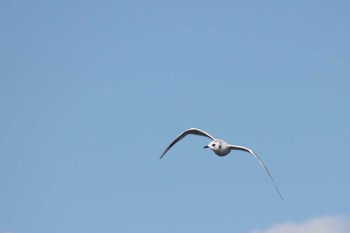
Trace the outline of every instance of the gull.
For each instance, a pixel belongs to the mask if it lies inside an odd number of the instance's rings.
[[[203,148],[208,148],[215,152],[215,154],[221,157],[228,155],[231,151],[232,150],[239,150],[247,152],[254,156],[258,161],[267,174],[271,180],[275,188],[282,200],[283,200],[283,198],[272,176],[263,162],[254,151],[246,147],[235,145],[230,144],[227,142],[221,139],[217,139],[212,136],[208,133],[202,130],[195,128],[191,128],[183,132],[175,138],[173,142],[166,148],[160,157],[161,160],[168,151],[169,149],[175,145],[175,144],[186,136],[191,134],[196,135],[207,137],[213,140]]]

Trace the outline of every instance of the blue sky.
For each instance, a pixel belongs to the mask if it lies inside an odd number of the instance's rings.
[[[267,1],[177,1],[172,3],[161,1],[2,1],[0,5],[0,60],[0,233],[93,232],[116,233],[230,232],[263,233],[318,232],[317,226],[324,226],[328,233],[345,233],[350,231],[349,143],[350,59],[349,3],[345,1],[295,1],[291,2]],[[181,132],[191,127],[197,127],[234,144],[250,147],[260,155],[274,177],[285,199],[281,201],[268,178],[255,159],[246,153],[236,151],[223,159],[201,148],[209,142],[207,138],[190,136],[174,146],[162,160],[158,158],[167,145]]]

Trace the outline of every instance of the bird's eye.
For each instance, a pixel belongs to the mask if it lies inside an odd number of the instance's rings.
[[[219,145],[219,148],[221,148],[221,145]]]
[[[212,144],[212,145],[214,148],[216,144]]]

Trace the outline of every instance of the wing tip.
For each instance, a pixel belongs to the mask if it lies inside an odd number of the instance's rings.
[[[282,195],[279,191],[278,189],[278,193],[282,201],[283,200],[284,200],[283,196]]]

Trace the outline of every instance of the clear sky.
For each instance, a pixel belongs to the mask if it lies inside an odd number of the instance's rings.
[[[64,232],[105,233],[209,233],[213,232],[228,233],[319,233],[319,228],[328,229],[325,233],[350,233],[350,148],[350,58],[349,1],[181,1],[0,1],[0,12],[0,233],[60,233]],[[267,165],[285,199],[282,201],[257,161],[247,153],[236,151],[223,159],[202,147],[210,141],[205,137],[189,136],[174,146],[161,161],[159,157],[167,145],[180,133],[191,127],[197,127],[231,143],[252,148]]]

